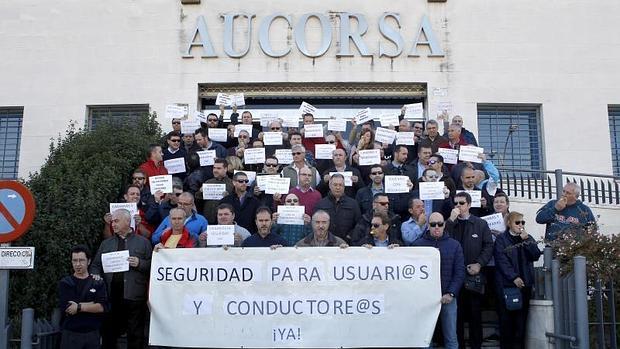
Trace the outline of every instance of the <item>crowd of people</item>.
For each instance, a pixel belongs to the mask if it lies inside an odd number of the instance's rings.
[[[377,127],[373,121],[358,124],[352,119],[349,135],[323,127],[323,136],[306,137],[306,127],[316,124],[312,114],[303,114],[301,127],[282,127],[282,120],[271,120],[266,127],[259,127],[249,110],[239,115],[235,107],[228,123],[224,121],[225,109],[221,107],[220,115],[209,114],[199,129],[189,133],[181,133],[181,119],[172,119],[172,129],[162,143],[149,145],[147,160],[133,173],[121,201],[136,204],[137,213],[122,209],[105,214],[104,240],[94,256],[84,247],[78,245],[72,252],[73,273],[60,282],[60,307],[66,311],[63,326],[63,346],[67,348],[98,347],[101,335],[103,348],[116,348],[117,337],[126,332],[129,348],[144,348],[147,292],[151,255],[162,249],[208,247],[208,225],[234,225],[234,242],[230,247],[332,246],[344,248],[354,246],[397,248],[401,246],[431,246],[439,249],[441,257],[441,308],[437,336],[446,348],[465,347],[464,323],[468,323],[468,346],[480,349],[483,339],[481,311],[483,304],[491,304],[498,311],[500,347],[504,348],[523,347],[528,306],[534,283],[533,264],[541,254],[536,241],[526,232],[524,214],[511,211],[509,197],[498,187],[499,173],[493,163],[480,154],[478,161],[447,163],[442,155],[444,149],[458,150],[464,145],[477,145],[476,137],[464,127],[462,116],[444,117],[445,134],[439,134],[439,123],[435,120],[410,122],[401,112],[398,125],[382,125],[413,139],[383,144],[375,140]],[[547,224],[547,240],[556,239],[566,225],[595,221],[590,209],[578,200],[580,189],[575,183],[564,187],[564,196],[545,205],[536,216],[537,223]],[[187,171],[173,174],[171,193],[151,192],[148,178],[169,174],[164,161],[183,158]],[[101,258],[103,253],[128,250],[129,271],[104,273]],[[288,192],[269,194],[258,184],[260,176],[275,176],[291,179]],[[296,225],[279,222],[278,206],[303,206],[303,216]],[[443,198],[421,199],[421,183],[443,182]],[[405,189],[386,192],[386,179],[390,176],[406,176]],[[225,189],[218,198],[205,199],[203,184],[221,184]],[[261,163],[244,159],[247,149],[264,148],[265,156]],[[500,228],[490,229],[485,217],[499,213],[505,224]],[[317,145],[332,144],[331,159],[317,158]],[[201,157],[206,150],[216,151],[212,164],[201,166]],[[226,129],[226,141],[215,142],[213,129]],[[379,150],[380,157],[369,164],[364,150]],[[239,124],[246,125],[241,131],[234,129]],[[273,142],[275,133],[281,142]]]

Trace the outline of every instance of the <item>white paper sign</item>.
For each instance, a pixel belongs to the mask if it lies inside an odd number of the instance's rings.
[[[186,109],[184,106],[173,104],[168,104],[170,105],[166,105],[165,113],[165,117],[169,119],[181,119],[185,117],[186,115]]]
[[[232,95],[231,96],[231,105],[240,106],[245,106],[244,94],[242,93],[237,93]]]
[[[283,247],[273,250],[266,248],[231,248],[165,249],[153,254],[149,286],[150,326],[150,344],[154,346],[228,348],[345,348],[428,347],[441,309],[440,253],[435,247],[402,247],[393,249],[354,247],[343,249],[330,247],[296,248]],[[358,270],[374,270],[375,276],[360,278]],[[350,281],[346,270],[353,271]],[[174,280],[184,276],[182,283]]]
[[[358,124],[362,124],[368,121],[371,121],[373,117],[370,111],[370,108],[366,108],[366,109],[361,110],[356,114],[355,119],[357,123]]]
[[[304,225],[303,217],[305,213],[305,206],[289,206],[279,205],[277,208],[278,216],[277,223],[279,224],[300,225]]]
[[[309,125],[304,125],[304,138],[322,138],[323,136],[323,125],[321,124],[307,124]]]
[[[128,262],[129,254],[129,250],[123,250],[119,251],[106,253],[101,254],[101,260],[104,273],[125,272],[129,270],[129,260]]]
[[[226,245],[230,246],[234,245],[234,225],[207,225],[207,246],[213,246]]]
[[[274,154],[278,160],[279,164],[285,164],[287,165],[293,162],[293,157],[291,149],[276,149],[275,154]]]
[[[383,114],[380,116],[380,120],[381,126],[386,127],[393,126],[395,127],[399,125],[398,115],[392,114]]]
[[[448,95],[448,91],[447,88],[439,88],[437,87],[432,89],[433,95],[433,96],[438,97],[445,97]]]
[[[224,184],[210,184],[206,183],[202,185],[203,199],[206,200],[220,200],[224,197],[224,193],[226,190],[226,185]]]
[[[442,148],[438,148],[438,153],[443,157],[445,165],[446,164],[457,164],[459,151],[455,149]]]
[[[225,93],[218,93],[216,99],[215,105],[219,106],[222,105],[226,106],[230,106],[232,102],[231,96],[229,94]]]
[[[384,178],[385,193],[407,193],[410,191],[408,185],[407,185],[409,178],[408,176],[392,175],[386,175]]]
[[[244,163],[247,164],[261,164],[265,162],[265,148],[249,148],[244,150]]]
[[[227,134],[227,129],[223,128],[209,128],[208,131],[208,136],[211,141],[222,142],[226,142],[228,133]]]
[[[488,225],[490,230],[498,231],[503,232],[506,230],[506,225],[502,214],[500,213],[496,213],[491,215],[481,217],[482,219],[486,221]]]
[[[459,160],[464,161],[468,161],[472,162],[481,163],[482,161],[478,156],[478,155],[483,153],[484,149],[479,147],[466,145],[468,146],[460,146],[459,149]]]
[[[287,127],[298,128],[299,126],[300,119],[298,115],[283,115],[285,116],[281,116],[282,122],[282,127]]]
[[[409,104],[405,105],[405,118],[410,119],[422,119],[423,117],[423,103],[416,103],[412,104]]]
[[[235,170],[234,171],[233,175],[238,172],[242,172],[245,173],[249,181],[248,185],[252,185],[254,182],[256,178],[256,172],[254,171],[250,171],[242,170],[244,171]]]
[[[360,166],[367,165],[381,164],[380,153],[380,149],[372,149],[368,150],[359,150],[358,152],[359,156],[358,163]]]
[[[161,175],[159,176],[155,176],[149,177],[149,185],[151,192],[151,194],[155,194],[157,191],[161,191],[163,193],[173,193],[172,186],[172,175]]]
[[[167,170],[169,174],[186,173],[185,160],[182,156],[181,158],[170,159],[164,161],[164,166]]]
[[[347,121],[344,119],[338,118],[340,119],[329,119],[327,125],[328,130],[330,131],[345,132],[346,130],[347,125]]]
[[[452,103],[450,102],[438,102],[436,105],[437,110],[439,114],[444,113],[450,114],[452,110]]]
[[[401,144],[406,145],[415,145],[415,136],[414,132],[398,132],[396,135],[395,144],[397,145]]]
[[[345,180],[345,186],[349,186],[349,187],[353,185],[352,179],[353,173],[352,171],[345,171],[343,172],[329,172],[329,175],[330,177],[337,173],[342,174]]]
[[[253,125],[241,124],[236,124],[238,125],[234,125],[234,137],[238,137],[240,132],[243,130],[244,130],[248,133],[251,138],[252,136],[252,131]]]
[[[282,145],[283,143],[282,137],[282,133],[280,132],[264,132],[263,135],[263,141],[264,145]]]
[[[135,229],[135,222],[134,215],[138,214],[139,212],[137,207],[137,203],[110,203],[110,211],[108,212],[112,213],[117,210],[119,209],[123,209],[128,210],[131,216],[131,221],[130,226]]]
[[[286,177],[282,178],[278,177],[273,177],[267,179],[265,183],[265,194],[274,194],[278,193],[283,194],[288,193],[290,188],[290,178]]]
[[[203,151],[197,151],[196,154],[198,154],[200,158],[200,166],[212,166],[214,165],[214,161],[216,157],[216,151],[214,150],[207,150]]]
[[[333,152],[336,148],[336,144],[316,144],[315,147],[315,159],[332,159],[333,157]]]
[[[278,114],[274,113],[261,113],[260,116],[260,126],[264,127],[268,127],[270,123],[279,119],[279,118]]]
[[[301,107],[300,105],[299,111],[301,115],[308,113],[313,114],[314,117],[317,110],[317,108],[313,106],[306,102],[302,102]]]
[[[256,178],[256,185],[261,191],[265,191],[266,187],[266,183],[269,178],[281,178],[281,176],[279,175],[257,175]]]
[[[441,200],[445,199],[445,195],[443,191],[445,184],[444,182],[419,182],[419,192],[420,200]]]
[[[194,115],[195,119],[201,122],[207,123],[208,119],[207,114],[204,113],[200,111],[195,111]]]
[[[389,144],[393,143],[397,133],[395,130],[391,130],[386,128],[378,127],[376,130],[375,137],[375,141],[378,142]]]
[[[481,195],[483,193],[479,190],[458,190],[455,192],[459,193],[460,192],[464,192],[468,193],[471,197],[472,201],[471,203],[471,207],[476,208],[480,208],[481,206]],[[458,199],[461,200],[463,199]]]
[[[201,128],[200,121],[198,120],[181,120],[181,133],[184,134],[191,134],[193,135],[195,130]]]

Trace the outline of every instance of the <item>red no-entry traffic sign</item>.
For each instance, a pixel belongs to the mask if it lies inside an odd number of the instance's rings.
[[[31,192],[23,185],[16,181],[0,181],[0,243],[10,242],[16,240],[28,230],[33,221],[35,213],[35,202]]]

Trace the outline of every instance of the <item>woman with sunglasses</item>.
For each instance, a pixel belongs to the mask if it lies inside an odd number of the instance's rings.
[[[311,218],[309,215],[304,213],[303,217],[304,223],[303,225],[281,224],[276,223],[273,225],[272,232],[276,233],[286,240],[288,246],[295,246],[296,243],[312,232],[312,229],[310,224]],[[284,206],[299,206],[299,199],[297,195],[292,193],[287,195],[284,200]],[[278,212],[274,212],[272,215],[273,221],[276,222],[279,216]]]
[[[500,313],[500,348],[525,348],[525,327],[534,279],[534,272],[533,263],[538,260],[541,254],[536,242],[525,230],[525,221],[522,213],[512,211],[507,215],[506,231],[498,236],[495,242],[494,253],[496,268],[496,285],[499,299],[502,300],[498,306]],[[521,296],[521,309],[508,311],[505,300],[506,289],[519,289]]]

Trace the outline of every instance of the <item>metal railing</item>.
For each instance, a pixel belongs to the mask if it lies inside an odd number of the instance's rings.
[[[35,319],[34,313],[34,309],[30,308],[22,309],[21,335],[21,339],[12,339],[11,341],[13,345],[19,343],[19,349],[30,349],[34,348],[45,349],[57,349],[60,345],[60,324],[61,314],[60,309],[56,308],[51,317],[51,320],[43,319]]]
[[[557,169],[553,171],[527,170],[516,168],[498,167],[500,174],[500,181],[499,186],[508,195],[512,197],[524,198],[530,200],[535,199],[548,200],[555,199],[561,196],[563,187],[566,183],[571,182],[578,184],[581,188],[580,199],[586,203],[595,204],[620,205],[620,177],[606,175],[592,174],[573,172],[566,172],[561,169]]]

